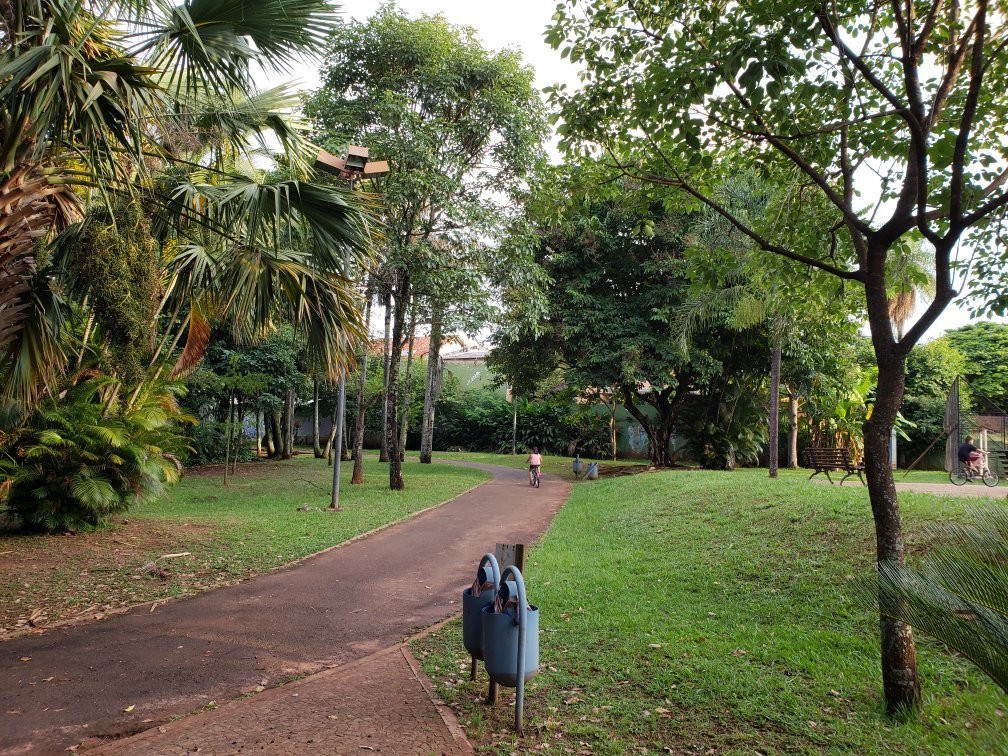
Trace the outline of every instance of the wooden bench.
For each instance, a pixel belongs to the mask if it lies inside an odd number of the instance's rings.
[[[840,480],[840,486],[849,477],[857,475],[863,485],[867,485],[862,474],[864,469],[863,465],[854,464],[848,449],[844,448],[816,447],[809,447],[805,449],[806,466],[814,470],[809,480],[819,473],[824,473],[831,484],[835,484],[830,475],[830,471],[845,471],[846,475]]]

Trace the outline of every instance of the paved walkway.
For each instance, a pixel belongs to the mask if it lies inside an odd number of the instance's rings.
[[[1008,497],[1008,487],[1003,486],[989,487],[980,482],[974,483],[968,483],[962,486],[957,486],[951,483],[925,483],[903,482],[896,480],[896,487],[898,491],[912,491],[946,496],[1004,498]]]
[[[293,677],[332,669],[318,683],[336,685],[350,663],[397,645],[408,635],[458,613],[460,591],[470,579],[480,556],[499,542],[532,542],[543,532],[569,494],[569,485],[546,475],[541,490],[529,489],[524,470],[473,464],[493,473],[495,479],[444,505],[368,537],[244,583],[150,609],[146,606],[103,621],[9,641],[0,645],[0,753],[56,753],[89,737],[102,741],[154,728],[157,735],[183,736],[168,720],[215,702],[221,704],[262,686],[268,690]],[[288,737],[297,722],[328,738],[329,715],[342,716],[332,703],[340,699],[348,711],[371,712],[354,720],[373,729],[367,745],[390,752],[413,751],[414,740],[397,741],[404,729],[412,733],[416,721],[437,711],[428,698],[424,714],[395,720],[385,690],[416,696],[401,664],[373,656],[397,668],[389,671],[408,683],[340,685],[316,707],[283,706],[283,717],[250,714],[232,735],[245,733],[241,748],[277,752],[341,752]],[[260,701],[278,704],[291,688],[285,686],[217,710],[256,712]],[[207,731],[215,746],[199,753],[238,751],[240,746],[226,740],[229,730],[218,723]],[[213,713],[190,719],[198,729],[219,719]],[[367,664],[352,674],[370,674]],[[163,743],[172,753],[179,743]],[[267,728],[254,731],[252,720]],[[315,716],[325,710],[325,724]],[[143,746],[133,752],[154,752]]]
[[[259,694],[247,700],[230,702],[215,710],[168,723],[135,736],[84,751],[90,756],[133,754],[159,756],[258,752],[272,754],[357,754],[369,752],[396,754],[470,754],[474,753],[449,707],[437,703],[418,664],[405,646],[395,646],[362,659]]]
[[[994,487],[989,487],[979,482],[958,486],[951,483],[932,483],[902,482],[897,478],[895,484],[897,491],[909,491],[928,494],[970,498],[981,498],[985,497],[999,499],[1008,497],[1008,487],[1001,485]],[[860,488],[864,490],[867,497],[867,488],[861,485],[857,478],[848,478],[843,485],[844,488]],[[824,477],[818,477],[812,480],[821,484],[830,485],[829,481]]]

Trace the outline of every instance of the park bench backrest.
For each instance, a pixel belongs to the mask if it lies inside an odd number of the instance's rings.
[[[852,460],[848,449],[840,447],[807,447],[806,452],[806,458],[809,467],[819,469],[830,468],[828,469],[846,470],[855,467]]]

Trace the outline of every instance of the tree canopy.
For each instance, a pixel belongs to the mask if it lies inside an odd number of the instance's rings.
[[[897,497],[888,458],[889,435],[900,411],[907,354],[957,294],[955,276],[969,261],[957,256],[964,240],[988,278],[971,283],[976,299],[992,310],[1004,306],[1003,258],[996,242],[1008,203],[1008,146],[1002,137],[1008,122],[1008,59],[1003,42],[1008,22],[1001,8],[984,0],[949,4],[940,2],[807,4],[792,0],[748,1],[725,6],[690,0],[667,0],[646,4],[607,0],[565,0],[559,4],[546,40],[584,68],[582,87],[552,90],[567,149],[604,155],[615,172],[676,188],[724,217],[762,249],[862,286],[879,377],[876,401],[864,425],[866,470],[880,562],[903,563],[904,549]],[[771,217],[743,219],[717,200],[715,189],[723,172],[746,166],[794,186],[796,196],[821,199],[800,203],[796,223],[777,229]],[[894,333],[889,306],[891,262],[905,243],[927,242],[934,259],[935,293],[931,302],[901,334]],[[919,706],[920,690],[911,630],[883,611],[881,634],[883,684],[889,713]]]

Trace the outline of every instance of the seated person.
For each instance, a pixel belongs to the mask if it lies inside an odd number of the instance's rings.
[[[957,455],[960,462],[964,464],[971,471],[975,472],[979,470],[975,463],[979,460],[984,453],[973,444],[973,438],[970,436],[966,436],[964,443],[959,445]]]

